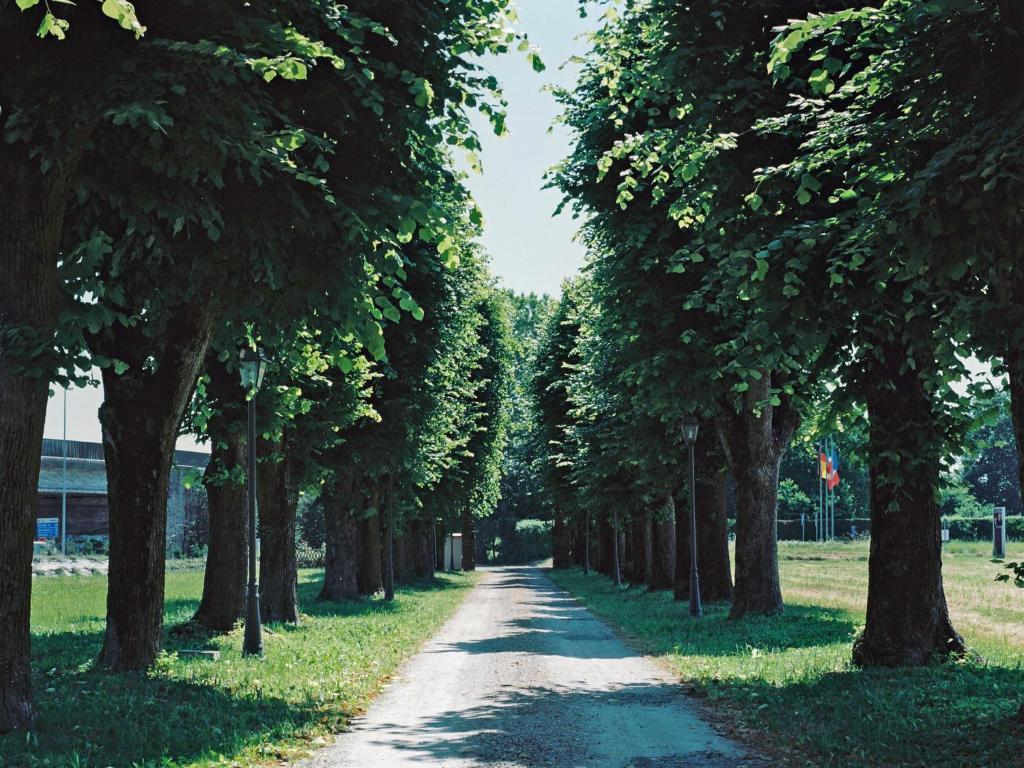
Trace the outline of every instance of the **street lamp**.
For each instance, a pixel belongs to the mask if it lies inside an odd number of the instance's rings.
[[[697,553],[696,495],[694,450],[699,428],[699,423],[696,417],[688,414],[683,421],[683,436],[688,448],[689,459],[690,521],[690,546],[691,562],[689,596],[689,603],[690,615],[694,617],[702,617],[702,606],[700,592]]]
[[[261,384],[269,361],[261,348],[254,349],[247,347],[241,350],[239,357],[239,369],[242,385],[248,396],[247,411],[248,423],[247,464],[248,546],[248,581],[246,597],[246,610],[243,647],[243,656],[262,656],[263,652],[257,576],[256,497],[256,435],[255,416],[256,394]]]

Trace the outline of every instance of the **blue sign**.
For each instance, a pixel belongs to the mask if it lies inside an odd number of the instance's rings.
[[[59,526],[59,522],[58,518],[38,518],[36,529],[36,540],[55,540],[58,538]]]

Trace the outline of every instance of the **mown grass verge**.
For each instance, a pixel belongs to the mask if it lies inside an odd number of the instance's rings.
[[[299,597],[303,614],[301,626],[270,625],[263,660],[241,658],[241,631],[210,637],[180,636],[170,628],[191,618],[202,590],[203,572],[168,572],[165,645],[167,653],[149,674],[109,674],[93,668],[104,630],[106,576],[62,576],[36,579],[33,584],[33,673],[38,722],[35,732],[0,736],[0,767],[75,766],[81,767],[130,766],[172,768],[262,764],[295,758],[326,742],[329,735],[343,729],[351,716],[361,711],[400,665],[453,613],[475,581],[475,575],[443,575],[419,585],[400,589],[390,605],[379,599],[339,604],[316,602],[322,572],[300,571]],[[219,662],[177,658],[177,650],[197,647],[220,650]]]
[[[851,642],[863,623],[867,572],[867,544],[860,542],[828,545],[781,543],[780,564],[786,608],[783,616],[729,621],[726,606],[708,606],[703,620],[690,620],[685,603],[674,603],[670,592],[649,593],[639,587],[618,589],[600,575],[585,577],[578,570],[550,572],[553,579],[625,635],[637,648],[669,665],[709,704],[711,716],[772,757],[775,766],[981,768],[1024,766],[1024,727],[1013,717],[1024,698],[1024,592],[993,580],[1000,568],[990,562],[986,545],[953,544],[943,557],[946,590],[954,622],[978,654],[976,658],[919,669],[862,670],[850,665]]]

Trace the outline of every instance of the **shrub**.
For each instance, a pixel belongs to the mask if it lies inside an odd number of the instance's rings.
[[[515,535],[504,553],[507,562],[522,563],[540,560],[550,557],[552,545],[551,538],[552,522],[533,519],[524,519],[516,522]]]
[[[322,548],[325,544],[325,527],[323,510],[319,494],[306,492],[300,496],[297,509],[297,524],[296,528],[297,538],[313,548]]]
[[[322,568],[325,564],[325,546],[313,547],[299,538],[296,542],[296,560],[299,568]]]

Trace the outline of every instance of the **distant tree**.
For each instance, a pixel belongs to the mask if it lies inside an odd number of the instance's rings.
[[[1024,502],[1022,502],[1019,470],[1020,460],[1014,427],[1010,414],[1008,393],[1002,391],[994,400],[992,406],[993,413],[992,420],[975,428],[968,435],[969,445],[973,447],[964,458],[961,476],[974,498],[988,506],[990,515],[992,506],[1005,506],[1009,515],[1024,515]]]

